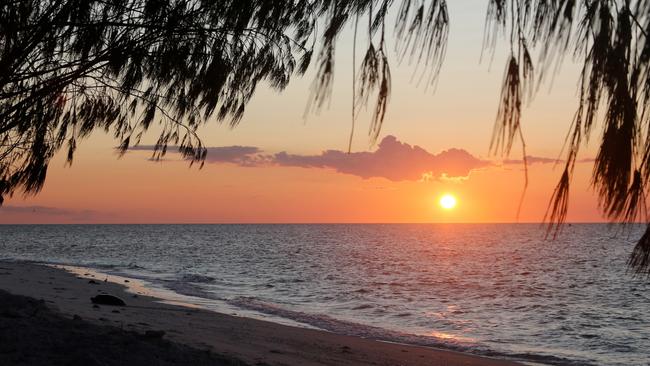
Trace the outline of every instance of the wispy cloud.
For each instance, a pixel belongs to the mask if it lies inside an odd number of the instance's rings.
[[[255,165],[259,163],[261,158],[261,151],[259,148],[251,146],[225,146],[221,147],[208,147],[207,152],[206,163],[232,163],[244,166]],[[156,147],[152,145],[140,145],[129,148],[132,151],[153,151]],[[177,149],[174,147],[169,147],[168,152],[173,153]]]
[[[563,160],[555,158],[542,157],[527,155],[526,158],[526,162],[531,165],[536,164],[549,164],[562,163]],[[524,163],[524,159],[503,159],[503,164],[511,165],[520,164]]]
[[[98,213],[93,210],[74,210],[62,208],[34,205],[22,206],[8,205],[0,206],[0,214],[38,215],[53,217],[69,217],[79,219],[89,219]]]
[[[285,152],[273,154],[263,154],[259,148],[248,146],[236,146],[214,147],[208,148],[206,163],[230,163],[246,167],[277,165],[275,166],[332,169],[340,173],[353,175],[366,179],[376,177],[384,178],[393,181],[411,181],[445,179],[456,177],[467,177],[471,171],[492,165],[492,163],[475,157],[465,150],[454,148],[433,154],[418,146],[400,142],[395,136],[387,136],[379,143],[377,151],[348,153],[340,150],[327,150],[319,154],[313,155],[292,154]],[[153,146],[139,146],[131,150],[153,150]]]
[[[526,160],[529,165],[540,164],[558,164],[565,163],[565,160],[554,158],[542,157],[527,155]],[[524,164],[524,159],[506,159],[501,162],[505,165],[513,165]],[[596,160],[593,158],[583,158],[575,161],[578,163],[592,163]]]

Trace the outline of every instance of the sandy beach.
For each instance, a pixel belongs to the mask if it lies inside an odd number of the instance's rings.
[[[111,335],[126,338],[141,335],[145,343],[152,340],[167,342],[165,348],[176,347],[183,357],[166,364],[226,364],[279,365],[454,365],[497,366],[519,365],[514,362],[470,355],[452,351],[388,343],[283,325],[265,321],[228,315],[200,309],[163,303],[159,299],[131,293],[138,290],[133,288],[128,293],[126,286],[99,278],[91,280],[56,267],[38,264],[3,262],[0,266],[0,289],[12,294],[32,298],[52,312],[51,316],[74,320],[89,325],[85,332],[96,333],[94,325],[103,326],[97,329],[111,329]],[[118,296],[126,302],[126,306],[93,305],[89,299],[98,294],[108,294]],[[55,328],[42,330],[38,333],[40,337],[55,337],[74,323],[61,320]],[[84,345],[97,350],[97,354],[89,353],[97,360],[113,358],[104,345],[100,347]],[[3,350],[5,360],[21,360],[15,353],[21,350]],[[0,318],[26,318],[6,309]],[[12,364],[31,364],[27,361],[16,361]],[[5,323],[5,332],[12,323]],[[35,337],[31,342],[38,343],[39,339]]]

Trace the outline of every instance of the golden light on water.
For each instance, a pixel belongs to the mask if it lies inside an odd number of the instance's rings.
[[[449,210],[453,209],[457,204],[457,200],[453,195],[449,194],[445,194],[440,198],[439,202],[440,206],[444,209]]]
[[[432,331],[424,335],[436,338],[440,340],[449,340],[457,342],[464,342],[468,343],[471,342],[475,342],[475,339],[469,337],[465,337],[448,333],[441,332],[437,331]]]

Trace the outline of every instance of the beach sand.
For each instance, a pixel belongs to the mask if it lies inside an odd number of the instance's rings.
[[[361,338],[338,335],[323,331],[288,326],[260,320],[228,315],[202,309],[163,303],[159,299],[127,292],[126,286],[99,278],[92,281],[54,266],[26,263],[0,262],[0,289],[12,294],[33,298],[27,299],[0,292],[0,335],[17,334],[12,340],[0,348],[0,364],[5,365],[19,364],[30,365],[44,364],[40,360],[51,360],[46,364],[92,365],[115,364],[170,365],[175,364],[198,365],[331,365],[442,365],[507,366],[520,364],[511,361],[487,358],[452,351],[382,342]],[[126,306],[93,306],[89,298],[101,293],[118,296],[126,302]],[[79,342],[76,346],[85,348],[83,353],[66,351],[52,340],[70,339],[67,343]],[[155,332],[145,336],[146,331],[165,331],[161,339]],[[125,361],[115,363],[103,362],[116,359]]]

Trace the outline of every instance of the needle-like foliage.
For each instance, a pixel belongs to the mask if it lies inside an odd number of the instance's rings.
[[[282,91],[294,76],[304,74],[313,63],[317,71],[307,109],[314,112],[326,106],[332,90],[337,42],[342,31],[351,24],[357,29],[368,33],[368,44],[360,65],[354,65],[352,123],[358,117],[360,108],[376,97],[370,121],[371,142],[377,139],[385,118],[391,89],[391,75],[385,23],[394,17],[395,60],[415,63],[417,79],[435,84],[445,54],[451,19],[445,0],[19,0],[0,1],[0,199],[19,190],[33,194],[42,187],[50,160],[60,149],[66,149],[69,163],[81,139],[99,129],[113,133],[122,152],[139,142],[144,132],[154,127],[159,134],[153,158],[164,156],[168,145],[177,145],[188,160],[201,163],[207,154],[196,129],[208,120],[225,121],[235,127],[260,82]],[[546,215],[556,231],[567,216],[571,178],[580,148],[597,125],[603,132],[593,172],[593,185],[604,213],[613,221],[647,221],[646,198],[650,168],[650,0],[488,0],[483,51],[494,52],[497,41],[506,40],[509,50],[492,143],[493,150],[508,154],[517,138],[523,143],[521,108],[532,100],[536,85],[545,80],[567,55],[582,62],[576,112],[568,137],[566,164]],[[633,252],[629,263],[637,272],[649,272],[650,240],[646,233]]]

